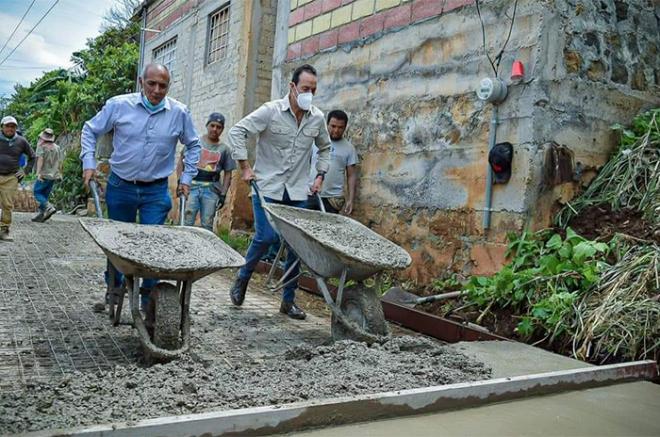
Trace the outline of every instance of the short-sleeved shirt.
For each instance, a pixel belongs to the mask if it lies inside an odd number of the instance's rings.
[[[325,198],[334,197],[340,197],[344,195],[344,187],[346,179],[346,167],[358,164],[359,160],[355,147],[347,140],[343,138],[338,141],[331,141],[330,160],[330,166],[322,185],[322,189],[320,195]],[[317,172],[310,172],[310,187],[317,175]],[[316,153],[312,154],[312,168],[315,167],[315,162]]]
[[[57,180],[62,178],[61,171],[62,151],[57,144],[53,143],[51,147],[44,147],[41,143],[37,147],[36,156],[41,157],[43,161],[39,175],[44,179],[51,180]]]
[[[213,144],[207,143],[201,139],[200,143],[202,147],[199,161],[197,165],[198,169],[210,172],[233,171],[236,167],[236,163],[231,157],[231,153],[229,148],[225,143]],[[193,185],[211,185],[211,182],[204,181],[200,181],[193,179]]]

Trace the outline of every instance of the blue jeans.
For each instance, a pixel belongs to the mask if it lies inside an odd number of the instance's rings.
[[[219,199],[217,194],[212,190],[211,186],[193,185],[191,189],[190,194],[187,200],[185,214],[185,225],[189,226],[193,226],[198,212],[200,213],[200,219],[202,227],[213,232],[213,221],[215,216],[217,203]]]
[[[122,180],[112,172],[108,179],[106,193],[106,201],[108,212],[108,217],[113,220],[137,224],[138,212],[140,224],[148,224],[160,225],[164,224],[172,205],[168,190],[167,180],[149,185],[138,185]],[[156,285],[158,281],[154,279],[144,279],[142,286],[146,288],[151,288]],[[115,269],[115,287],[120,287],[124,276]],[[109,274],[106,270],[106,284],[109,280]],[[108,269],[113,268],[108,261]]]
[[[34,185],[34,189],[33,190],[35,199],[37,202],[41,211],[45,211],[48,204],[49,197],[51,193],[54,186],[55,180],[37,180]]]
[[[255,234],[246,254],[246,263],[239,271],[239,278],[245,280],[249,280],[259,261],[271,245],[279,241],[278,235],[269,223],[266,217],[265,212],[261,206],[258,196],[252,195],[252,202],[255,227]],[[307,207],[307,200],[299,201],[292,201],[289,196],[286,190],[282,201],[275,200],[270,198],[265,198],[265,202],[287,205],[302,208]],[[293,282],[284,288],[282,299],[285,302],[293,302],[295,298],[295,292],[298,280]],[[285,268],[285,272],[289,269],[292,264],[298,259],[295,253],[289,247]],[[293,270],[288,277],[294,277],[298,275],[299,271],[299,264]]]

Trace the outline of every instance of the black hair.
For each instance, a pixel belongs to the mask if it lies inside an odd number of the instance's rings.
[[[300,75],[304,72],[307,72],[315,76],[317,76],[317,72],[315,68],[309,64],[305,64],[298,67],[294,70],[292,78],[292,82],[296,84],[296,86],[299,82]]]
[[[348,123],[348,116],[344,111],[340,110],[333,110],[328,113],[327,118],[327,122],[329,123],[331,118],[337,119],[335,120],[344,121],[347,125]]]

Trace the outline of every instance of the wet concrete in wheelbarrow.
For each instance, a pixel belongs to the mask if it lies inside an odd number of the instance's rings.
[[[19,264],[22,275],[56,277],[63,285],[51,300],[33,302],[44,314],[56,307],[68,314],[70,322],[58,325],[58,333],[69,345],[79,339],[90,349],[94,334],[83,330],[78,314],[84,313],[86,326],[92,331],[97,330],[121,343],[124,358],[113,360],[108,353],[106,366],[82,366],[87,358],[70,356],[72,366],[33,378],[24,373],[21,386],[4,387],[0,399],[0,434],[118,422],[130,422],[154,417],[279,404],[299,401],[413,388],[490,378],[490,370],[479,362],[435,341],[419,336],[398,336],[383,345],[368,346],[362,343],[330,341],[330,324],[327,317],[310,314],[306,321],[294,321],[278,313],[278,296],[260,290],[258,280],[252,283],[244,305],[240,308],[231,306],[227,294],[234,272],[226,271],[214,274],[195,283],[192,298],[192,352],[168,364],[145,367],[140,360],[140,349],[135,331],[128,325],[111,328],[105,315],[91,313],[91,306],[102,294],[103,256],[78,224],[67,218],[56,216],[48,226],[39,226],[37,234],[25,216],[18,219],[16,237],[12,254],[32,257],[32,263]],[[15,317],[15,332],[29,328],[21,317]],[[34,338],[51,335],[54,329],[33,333]],[[41,249],[49,245],[57,247],[58,255]],[[13,289],[3,280],[3,293]],[[46,316],[39,320],[50,327]],[[12,344],[9,339],[1,338],[3,344]],[[52,266],[40,272],[42,264]],[[19,275],[15,268],[7,274]],[[69,241],[68,245],[61,244],[61,238]],[[85,253],[84,261],[76,254]],[[74,290],[67,292],[66,283]]]

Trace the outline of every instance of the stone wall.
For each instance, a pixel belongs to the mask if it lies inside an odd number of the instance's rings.
[[[346,110],[350,117],[348,135],[356,146],[362,162],[356,218],[409,250],[415,263],[406,274],[415,281],[426,282],[450,270],[468,273],[493,273],[504,261],[506,232],[547,226],[560,198],[571,197],[577,188],[571,183],[549,188],[543,179],[544,160],[549,141],[567,145],[586,170],[603,164],[617,141],[609,127],[615,122],[628,122],[640,109],[658,104],[657,22],[651,1],[519,1],[512,33],[501,60],[500,77],[508,80],[514,58],[522,61],[527,69],[523,82],[510,85],[508,98],[499,106],[498,141],[511,141],[515,147],[513,176],[508,184],[494,186],[491,230],[483,231],[489,124],[492,106],[477,100],[475,93],[480,79],[494,74],[483,52],[481,26],[473,1],[383,0],[293,0],[290,4],[286,53],[275,53],[275,76],[281,80],[273,86],[282,89],[294,68],[307,61],[321,72],[315,104],[325,111],[338,108]],[[488,52],[494,57],[507,39],[514,1],[481,1]]]

